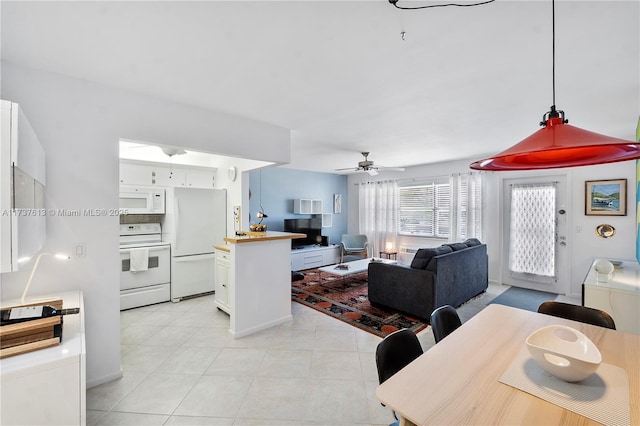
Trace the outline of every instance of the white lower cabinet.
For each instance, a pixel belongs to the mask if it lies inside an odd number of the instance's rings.
[[[324,247],[312,247],[292,250],[291,255],[291,267],[292,271],[297,271],[325,266],[338,263],[340,258],[340,247],[336,245]]]
[[[216,250],[216,276],[215,299],[215,303],[218,308],[231,315],[231,307],[229,299],[230,288],[229,287],[230,283],[229,279],[230,259],[230,253],[222,250]]]
[[[583,283],[583,305],[589,307],[605,311],[614,319],[617,330],[634,334],[640,334],[640,266],[636,260],[617,260],[621,264],[610,274],[599,274],[594,267],[599,261],[608,259],[595,259]]]
[[[86,359],[83,294],[78,290],[51,295],[51,299],[63,299],[63,308],[80,308],[79,314],[68,315],[64,317],[62,339],[59,345],[4,358],[0,362],[0,381],[1,385],[0,406],[0,425],[86,425]],[[20,301],[3,301],[3,307],[19,305]]]

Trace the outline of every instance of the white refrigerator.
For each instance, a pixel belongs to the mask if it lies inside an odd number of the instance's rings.
[[[215,189],[183,188],[167,188],[166,201],[166,212],[163,227],[163,240],[171,243],[171,301],[176,302],[183,298],[203,293],[215,291],[215,253],[214,244],[224,244],[223,239],[226,235],[226,190]]]

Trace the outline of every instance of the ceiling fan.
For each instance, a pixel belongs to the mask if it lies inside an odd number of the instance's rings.
[[[368,160],[369,152],[360,152],[364,156],[364,160],[359,162],[356,168],[351,168],[334,169],[337,171],[353,170],[354,171],[361,171],[369,173],[372,176],[378,175],[378,170],[403,171],[405,170],[405,168],[397,167],[393,167],[375,166],[373,161]]]
[[[167,156],[171,157],[175,155],[183,155],[187,153],[185,150],[171,147],[159,147],[163,152]]]

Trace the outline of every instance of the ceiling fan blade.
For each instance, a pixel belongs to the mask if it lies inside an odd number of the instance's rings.
[[[379,169],[389,171],[405,171],[405,168],[401,167],[390,167],[378,166]]]
[[[358,171],[359,169],[360,168],[347,167],[349,168],[345,168],[333,169],[336,171],[345,171],[349,170],[354,171]]]

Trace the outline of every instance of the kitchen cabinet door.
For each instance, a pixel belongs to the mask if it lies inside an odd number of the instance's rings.
[[[173,168],[157,167],[154,168],[155,178],[155,185],[159,186],[172,187],[183,187],[185,184],[185,172],[181,170],[177,170]]]
[[[200,188],[214,188],[214,181],[215,177],[214,172],[204,171],[187,171],[186,174],[185,185],[189,187]]]
[[[230,254],[223,251],[216,251],[216,275],[215,298],[215,303],[218,308],[229,314],[231,313],[231,306],[229,300],[229,280],[230,258]]]
[[[153,185],[153,168],[148,166],[120,163],[120,184],[129,185]]]

